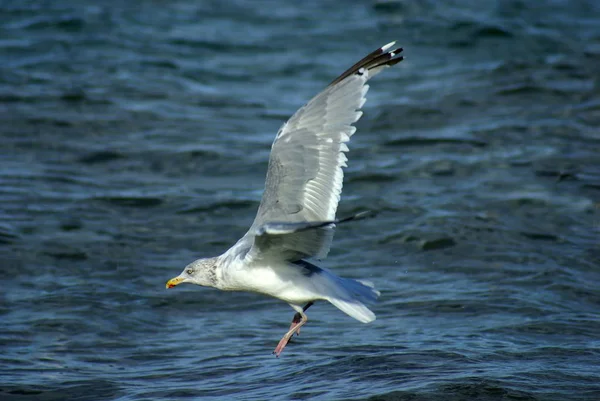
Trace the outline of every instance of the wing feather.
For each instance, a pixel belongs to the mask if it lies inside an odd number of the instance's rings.
[[[392,49],[395,41],[372,52],[338,77],[324,90],[296,112],[279,130],[272,146],[264,191],[256,217],[249,231],[239,242],[251,248],[246,257],[255,259],[273,256],[293,261],[309,257],[324,258],[330,250],[334,224],[327,224],[313,229],[288,232],[266,232],[258,236],[256,231],[273,223],[282,225],[311,222],[334,221],[343,183],[343,168],[348,160],[345,154],[348,150],[346,143],[357,130],[353,125],[362,115],[360,108],[364,105],[369,87],[366,82],[385,67],[394,65],[402,60],[401,48]]]

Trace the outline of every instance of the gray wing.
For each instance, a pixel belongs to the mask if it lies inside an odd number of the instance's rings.
[[[399,55],[401,48],[393,49],[394,41],[372,52],[337,78],[323,91],[296,112],[280,129],[272,146],[263,196],[255,219],[250,229],[240,242],[252,247],[247,257],[262,258],[272,254],[288,260],[296,260],[309,257],[324,258],[328,253],[333,235],[334,221],[343,183],[343,169],[346,165],[347,142],[357,129],[352,125],[362,116],[360,108],[364,105],[368,88],[367,81],[384,68],[400,62],[403,58]],[[306,222],[317,222],[316,226],[309,229],[294,230],[295,224],[302,228]],[[286,226],[287,230],[271,230],[278,225]]]

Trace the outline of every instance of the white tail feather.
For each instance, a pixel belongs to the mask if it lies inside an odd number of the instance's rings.
[[[338,299],[333,298],[328,300],[339,309],[350,316],[364,323],[368,323],[374,321],[376,318],[375,314],[371,311],[363,304],[355,300],[349,301]]]
[[[329,281],[330,293],[334,293],[326,299],[339,309],[350,316],[364,323],[373,322],[376,318],[375,314],[364,304],[370,304],[375,303],[380,294],[379,291],[375,290],[372,283],[349,279],[339,277],[326,270]]]

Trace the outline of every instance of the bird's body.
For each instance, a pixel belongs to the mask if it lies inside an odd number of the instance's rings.
[[[236,290],[245,290],[245,289],[277,298],[297,307],[312,301],[324,299],[325,294],[320,293],[314,282],[307,271],[294,265],[274,261],[270,263],[261,264],[253,268],[251,273],[245,269],[237,269],[234,264],[232,270],[235,274],[234,287],[228,287]]]
[[[271,296],[289,303],[297,312],[288,331],[274,351],[278,356],[294,333],[299,333],[300,327],[308,320],[304,312],[316,301],[325,299],[347,314],[364,323],[372,322],[376,316],[365,305],[375,302],[379,294],[370,283],[340,277],[328,270],[314,265],[305,259],[312,258],[324,258],[330,250],[335,224],[366,217],[364,212],[338,221],[335,216],[342,189],[343,169],[346,165],[347,143],[356,130],[353,125],[362,115],[360,109],[366,101],[367,81],[384,68],[400,62],[402,49],[393,49],[394,41],[372,52],[333,81],[328,87],[295,113],[280,129],[272,146],[264,193],[255,219],[249,230],[237,243],[221,256],[197,260],[188,265],[181,274],[167,282],[167,288],[186,282],[228,291],[251,291]]]
[[[280,299],[290,304],[301,305],[319,299],[323,299],[324,294],[320,294],[313,284],[310,271],[288,262],[279,260],[268,260],[248,266],[244,264],[243,259],[233,259],[223,264],[219,276],[219,282],[216,288],[228,291],[250,291],[267,295]]]

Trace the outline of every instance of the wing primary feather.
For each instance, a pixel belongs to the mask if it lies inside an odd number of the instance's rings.
[[[333,226],[351,221],[360,220],[373,217],[378,213],[372,211],[363,211],[348,217],[329,221],[304,222],[292,223],[275,222],[265,223],[256,230],[256,236],[269,235],[278,235],[291,234],[308,230]]]
[[[403,48],[397,48],[393,50],[388,50],[394,46],[395,42],[392,42],[377,49],[356,63],[328,85],[332,86],[342,81],[348,77],[355,74],[363,74],[359,71],[362,69],[372,70],[384,66],[392,66],[403,60],[403,56],[398,56],[403,50]]]
[[[380,49],[382,52],[386,51],[390,48],[395,45],[396,41],[393,41],[381,47]]]

